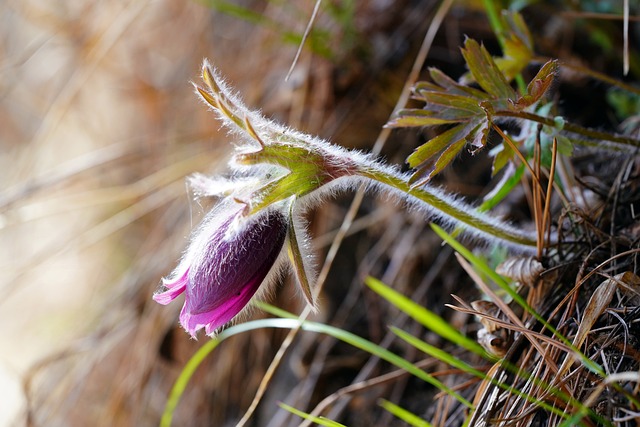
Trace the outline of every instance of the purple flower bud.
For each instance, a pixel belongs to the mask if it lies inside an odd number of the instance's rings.
[[[287,234],[288,223],[283,213],[276,210],[263,211],[248,218],[242,218],[242,205],[226,200],[206,216],[198,230],[194,234],[193,239],[182,260],[170,278],[163,281],[166,290],[153,296],[154,300],[165,305],[184,292],[185,302],[180,315],[180,324],[194,337],[198,330],[204,327],[208,336],[239,314],[256,293],[278,259]]]

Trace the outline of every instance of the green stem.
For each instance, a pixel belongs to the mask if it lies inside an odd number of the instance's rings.
[[[503,54],[506,50],[506,43],[504,35],[506,30],[503,24],[503,20],[501,18],[497,2],[494,0],[483,0],[483,6],[486,12],[492,29],[497,38],[503,52]],[[527,87],[523,77],[521,74],[516,74],[515,79],[520,93],[525,94]]]
[[[608,141],[632,147],[640,147],[640,140],[628,137],[621,136],[586,128],[573,123],[565,122],[562,129],[568,132],[594,139]],[[553,127],[557,125],[553,118],[546,117],[524,111],[497,110],[493,112],[493,116],[519,118],[536,122]],[[594,145],[581,141],[577,141],[587,145]]]
[[[532,237],[522,234],[508,226],[486,217],[475,209],[448,200],[438,191],[434,191],[428,187],[412,187],[407,179],[396,176],[379,169],[372,169],[371,164],[359,170],[359,175],[398,190],[404,194],[425,203],[445,216],[456,220],[486,235],[520,245],[531,247],[536,247],[536,240]]]
[[[505,43],[502,35],[504,31],[504,28],[501,20],[494,0],[483,0],[483,6],[487,14],[491,27],[496,35],[501,46],[504,50]]]

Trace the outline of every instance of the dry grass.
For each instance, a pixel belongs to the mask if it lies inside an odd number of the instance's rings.
[[[183,366],[203,341],[192,341],[177,325],[177,306],[164,308],[151,301],[151,295],[179,257],[190,230],[207,208],[191,200],[183,179],[193,172],[221,172],[231,149],[228,137],[192,93],[189,80],[196,78],[203,57],[209,57],[240,91],[248,104],[289,125],[351,147],[370,149],[394,106],[434,12],[431,8],[398,1],[384,8],[377,2],[358,2],[352,17],[343,22],[322,8],[314,27],[324,32],[330,59],[304,49],[290,80],[283,81],[298,48],[285,31],[302,35],[314,4],[285,8],[278,2],[245,2],[264,22],[248,22],[193,2],[48,2],[28,0],[0,4],[0,82],[0,257],[5,279],[0,284],[0,376],[0,395],[15,395],[15,419],[3,409],[0,421],[12,425],[157,425],[169,390]],[[390,201],[366,198],[338,253],[321,296],[320,316],[332,324],[378,341],[442,375],[444,382],[471,397],[479,385],[395,342],[385,326],[392,323],[420,335],[421,329],[362,288],[362,278],[371,274],[444,316],[459,330],[472,333],[479,327],[472,317],[443,308],[453,293],[468,301],[478,298],[473,282],[417,215],[401,213]],[[637,295],[608,280],[627,271],[638,271],[637,266],[637,251],[637,221],[625,212],[638,190],[638,162],[620,163],[619,179],[607,181],[611,171],[577,160],[575,175],[594,188],[575,182],[577,206],[599,191],[604,204],[586,215],[583,208],[566,214],[567,244],[546,260],[554,284],[529,294],[530,302],[571,338],[588,319],[589,295],[600,285],[613,294],[607,308],[597,305],[593,331],[581,344],[611,372],[622,372],[626,358],[637,358]],[[435,392],[421,383],[330,338],[302,334],[293,341],[249,425],[278,427],[298,424],[300,420],[275,405],[278,400],[308,411],[327,408],[322,414],[354,426],[394,424],[393,417],[376,406],[376,399],[383,396],[443,425],[457,425],[464,411],[442,398],[433,402]],[[175,413],[175,425],[233,425],[247,409],[285,335],[282,331],[258,331],[226,341],[200,368]],[[462,73],[459,47],[464,33],[493,40],[481,12],[470,7],[457,7],[447,16],[427,62]],[[514,363],[528,370],[539,365],[538,376],[551,382],[566,355],[544,341],[537,347],[519,338],[510,353]],[[580,399],[591,399],[600,414],[610,416],[616,390],[593,385],[584,369],[569,366],[557,384]],[[444,174],[443,183],[464,195],[478,196],[488,180],[485,157],[462,160]],[[326,253],[352,199],[342,196],[313,215],[312,230],[319,255]],[[535,188],[530,211],[524,198],[510,200],[514,218],[538,224],[540,235],[558,212],[542,202],[551,198],[547,186]],[[409,132],[396,132],[382,153],[391,162],[402,163],[422,136]],[[540,36],[539,46],[550,54],[580,57],[570,49],[572,34],[569,20],[560,22],[563,44],[552,46],[549,26]],[[529,421],[537,416],[525,402],[514,403],[515,413],[495,412],[504,397],[488,388],[487,413]],[[302,300],[286,280],[274,303],[293,312],[301,312]]]

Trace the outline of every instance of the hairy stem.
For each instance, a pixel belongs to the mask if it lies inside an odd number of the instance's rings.
[[[592,139],[608,141],[631,147],[640,147],[640,140],[629,137],[621,136],[586,128],[573,123],[565,122],[563,126],[563,130]],[[557,126],[554,119],[523,111],[497,110],[492,113],[494,116],[518,118],[532,121],[553,127]]]
[[[430,210],[435,210],[441,215],[472,228],[486,237],[491,237],[510,242],[514,244],[530,247],[536,247],[536,239],[526,235],[503,223],[499,222],[487,215],[479,212],[474,208],[451,199],[440,191],[432,189],[427,186],[413,187],[408,183],[408,178],[389,173],[380,168],[374,169],[370,164],[359,170],[359,175],[399,191],[412,199],[427,204]]]

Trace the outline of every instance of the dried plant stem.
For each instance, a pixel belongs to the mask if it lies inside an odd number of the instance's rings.
[[[550,214],[551,198],[555,177],[555,173],[557,160],[557,147],[558,145],[557,138],[554,138],[552,148],[552,156],[550,168],[549,173],[549,179],[545,199],[546,202],[544,208],[542,231],[542,238],[546,233],[548,241],[552,240],[550,234],[551,230],[551,218]],[[539,257],[543,254],[539,251],[538,255]]]

